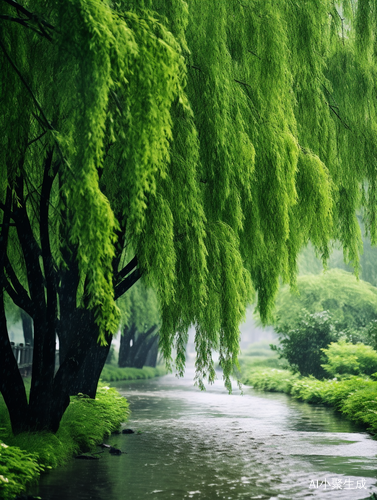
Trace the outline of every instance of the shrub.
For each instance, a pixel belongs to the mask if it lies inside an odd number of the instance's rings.
[[[322,349],[327,347],[332,342],[337,340],[337,334],[329,313],[326,311],[322,311],[324,312],[311,314],[305,313],[303,318],[294,329],[287,329],[284,325],[277,328],[277,332],[280,340],[280,346],[270,346],[278,352],[280,358],[286,359],[293,371],[305,376],[311,375],[317,378],[327,377],[328,375],[322,366],[323,361],[325,361]]]
[[[40,473],[43,469],[37,462],[38,457],[34,454],[26,453],[18,447],[11,447],[0,441],[0,498],[5,500],[12,499],[19,493],[25,489],[26,485],[33,481],[36,481]]]
[[[289,394],[294,383],[298,379],[298,375],[287,370],[275,369],[255,370],[246,370],[241,379],[241,382],[246,385],[251,385],[255,388],[271,392],[284,392]]]
[[[302,377],[287,370],[266,369],[262,370],[254,370],[243,367],[242,375],[242,382],[247,385],[251,385],[256,389],[273,392],[283,392],[291,395],[295,398],[313,404],[325,404],[334,407],[354,421],[359,422],[367,426],[367,430],[377,436],[377,382],[356,376],[351,376],[347,379],[337,380],[338,379],[320,381],[312,377]]]
[[[352,393],[349,396],[344,402],[341,409],[347,416],[353,420],[366,424],[368,427],[368,431],[374,434],[377,434],[377,383],[373,382],[368,385],[370,386],[363,390],[359,390]]]
[[[371,346],[367,346],[362,343],[352,344],[343,339],[342,339],[337,342],[332,342],[327,349],[322,349],[322,350],[327,358],[327,363],[322,365],[326,372],[333,376],[346,374],[359,375],[363,374],[370,375],[377,371],[377,353]]]

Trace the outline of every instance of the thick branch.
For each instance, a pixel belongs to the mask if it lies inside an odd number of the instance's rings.
[[[10,188],[8,187],[6,195],[6,199],[4,209],[3,226],[0,235],[0,288],[4,287],[5,281],[4,269],[7,250],[9,233],[9,229],[11,213],[11,201],[12,197]]]
[[[116,281],[117,285],[120,284],[121,280],[127,276],[137,265],[138,261],[136,255],[122,270],[117,273],[116,277]]]
[[[114,288],[114,299],[116,300],[121,296],[139,280],[142,274],[139,269],[136,269],[133,273],[128,276],[120,283]]]
[[[5,284],[5,288],[8,294],[12,299],[15,304],[25,311],[32,317],[34,316],[34,310],[32,302],[26,290],[22,285],[19,280],[11,264],[7,255],[5,257],[5,271],[7,276],[10,281],[6,280]]]
[[[52,186],[56,175],[56,168],[52,176],[50,173],[53,155],[53,150],[50,150],[47,155],[44,168],[44,174],[41,193],[40,204],[40,236],[42,251],[42,257],[44,265],[48,302],[52,300],[56,301],[57,289],[56,278],[53,261],[49,236],[49,218],[48,214],[49,208],[49,203]]]
[[[113,278],[113,283],[118,284],[121,279],[119,275],[119,266],[125,245],[126,233],[126,225],[123,217],[119,214],[115,214],[117,219],[119,222],[119,228],[116,233],[117,239],[115,245],[115,256],[112,260]],[[130,269],[127,273],[131,271]]]
[[[17,218],[17,232],[24,256],[30,293],[33,303],[36,308],[43,307],[42,304],[45,302],[44,297],[44,279],[39,262],[40,248],[34,236],[26,209],[23,193],[23,179],[19,176],[16,180],[16,191],[20,204],[15,210],[15,214]]]

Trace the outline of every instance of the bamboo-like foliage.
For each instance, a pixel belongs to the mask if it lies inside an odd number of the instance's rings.
[[[247,305],[257,291],[259,312],[264,321],[270,317],[280,278],[294,286],[299,248],[311,241],[325,261],[328,256],[330,239],[341,240],[346,258],[357,266],[361,235],[354,211],[363,203],[372,240],[377,242],[376,111],[376,15],[374,3],[366,0],[336,2],[329,0],[282,1],[262,0],[149,0],[141,1],[77,0],[25,0],[22,5],[35,16],[17,13],[11,1],[0,0],[0,62],[1,72],[0,171],[3,203],[8,185],[12,189],[22,173],[31,219],[37,203],[46,152],[52,150],[59,179],[52,188],[50,220],[54,259],[58,260],[67,238],[76,247],[82,280],[86,277],[87,307],[94,309],[102,333],[115,330],[119,316],[114,300],[112,277],[116,238],[121,234],[128,253],[133,248],[146,284],[154,287],[160,302],[162,324],[160,340],[165,359],[170,360],[173,344],[177,350],[176,365],[180,373],[184,366],[184,351],[189,325],[196,325],[197,369],[199,385],[204,377],[215,378],[211,351],[219,349],[226,385],[238,357],[239,326]],[[70,214],[68,226],[63,229],[62,213]],[[18,242],[12,229],[9,238],[16,249]]]

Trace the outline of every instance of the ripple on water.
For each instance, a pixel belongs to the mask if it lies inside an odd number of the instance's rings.
[[[129,401],[132,411],[132,420],[126,425],[143,432],[138,434],[112,436],[108,442],[128,452],[117,458],[104,453],[101,460],[94,462],[76,461],[43,477],[39,488],[33,492],[52,500],[59,500],[71,498],[83,500],[154,499],[277,499],[292,499],[319,498],[354,500],[366,498],[375,490],[377,463],[377,444],[366,434],[328,409],[299,403],[279,394],[260,394],[246,388],[242,397],[236,389],[230,397],[218,381],[204,393],[197,390],[189,379],[178,380],[170,375],[159,380],[123,384],[122,390]],[[344,489],[347,484],[355,486],[361,480],[365,481],[365,489]],[[342,489],[333,489],[337,483]]]

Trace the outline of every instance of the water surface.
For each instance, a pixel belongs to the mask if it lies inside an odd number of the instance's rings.
[[[39,487],[30,492],[48,500],[88,500],[149,499],[153,500],[178,499],[293,499],[316,498],[341,499],[365,499],[377,490],[377,443],[360,428],[327,408],[298,402],[283,394],[261,393],[247,387],[243,388],[243,396],[235,386],[233,394],[229,396],[220,380],[203,392],[193,386],[193,372],[189,371],[183,380],[170,375],[149,381],[118,382],[117,387],[130,403],[132,418],[124,426],[142,432],[129,435],[112,435],[107,442],[120,448],[127,453],[115,457],[104,451],[97,461],[72,460],[69,464],[42,476]]]

